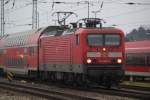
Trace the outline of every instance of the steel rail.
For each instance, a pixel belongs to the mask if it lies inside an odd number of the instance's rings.
[[[126,85],[122,85],[120,86],[121,88],[130,89],[143,91],[149,91],[150,93],[150,87],[146,87],[136,86]]]
[[[22,83],[18,84],[18,83],[0,81],[0,88],[8,89],[9,90],[16,91],[24,93],[31,94],[37,96],[46,98],[54,100],[96,100],[96,99],[85,96],[82,96],[74,94],[75,95],[71,94],[67,94],[64,92],[51,90],[40,87],[32,86],[28,86],[25,84],[20,84]]]
[[[105,94],[112,95],[120,96],[124,97],[128,97],[140,99],[145,100],[150,100],[150,91],[144,90],[143,88],[143,90],[136,88],[132,89],[134,88],[122,88],[122,87],[118,89],[118,88],[107,89],[103,87],[99,86],[101,87],[94,87],[94,88],[89,90],[89,91],[93,91],[93,92]]]
[[[50,98],[58,100],[76,100],[98,100],[89,95],[90,96],[85,96],[73,94],[69,94],[62,91],[56,90],[58,89],[51,89],[47,87],[46,88],[45,90],[45,85],[44,83],[40,84],[36,84],[30,85],[29,83],[27,84],[21,84],[21,83],[14,80],[14,82],[11,82],[0,80],[0,88],[5,88],[18,91],[23,92],[29,93],[34,95],[43,97],[48,98]],[[137,88],[135,89],[123,88],[119,89],[113,88],[115,89],[108,89],[101,87],[94,86],[90,88],[86,88],[74,87],[62,86],[52,85],[52,87],[54,86],[55,88],[59,87],[58,88],[62,87],[61,88],[67,91],[69,91],[65,89],[79,90],[77,91],[81,92],[80,91],[84,92],[88,92],[101,94],[108,95],[124,97],[128,97],[141,99],[146,100],[150,100],[150,91],[138,90]],[[51,85],[49,86],[50,88],[51,86]]]

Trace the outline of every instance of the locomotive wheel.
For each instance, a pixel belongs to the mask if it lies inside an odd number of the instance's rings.
[[[71,73],[69,73],[68,78],[68,84],[72,86],[73,84],[73,79],[74,81],[73,77],[73,74]]]
[[[45,70],[42,74],[42,80],[47,81],[48,79],[48,72],[46,71]]]
[[[64,73],[63,76],[63,83],[67,85],[68,85],[68,73]]]
[[[100,76],[99,79],[99,83],[97,84],[102,85],[104,84],[104,76]]]
[[[104,86],[109,89],[110,89],[112,85],[109,81],[107,84],[106,82]]]
[[[111,81],[112,81],[110,76],[106,77],[104,79],[104,86],[109,89],[110,87],[111,89],[112,83]]]
[[[77,74],[76,79],[76,83],[78,86],[82,86],[83,85],[82,76],[81,74]]]
[[[56,73],[55,72],[51,72],[51,78],[52,82],[56,82]]]

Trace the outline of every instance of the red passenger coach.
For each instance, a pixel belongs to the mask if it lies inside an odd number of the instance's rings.
[[[47,27],[34,30],[22,32],[11,34],[7,35],[2,38],[1,37],[0,44],[0,68],[3,69],[4,72],[11,72],[15,74],[21,75],[25,76],[24,75],[32,76],[33,74],[31,73],[37,73],[39,69],[39,41],[42,34],[49,29],[50,31],[56,30],[57,27],[53,26],[49,27]]]
[[[37,71],[38,62],[37,61],[37,54],[38,40],[40,33],[38,30],[31,30],[33,31],[29,31],[13,34],[11,34],[3,37],[0,41],[0,45],[1,61],[0,65],[3,70],[7,72],[12,72],[16,74],[20,74],[23,75],[28,74],[29,71],[34,70],[32,71]]]
[[[72,23],[73,28],[68,28],[60,26],[50,26],[36,30],[28,32],[22,33],[12,34],[2,38],[0,41],[0,50],[1,56],[0,61],[1,69],[5,72],[9,71],[18,74],[27,75],[28,77],[33,76],[40,76],[37,78],[44,78],[48,80],[56,80],[68,82],[84,83],[91,82],[95,82],[109,87],[113,84],[118,84],[122,77],[124,73],[123,67],[124,65],[124,56],[125,52],[124,37],[124,33],[120,29],[112,28],[105,28],[101,27],[101,19],[89,18],[87,19],[82,19],[83,23]]]
[[[133,76],[149,77],[150,77],[150,40],[143,40],[145,41],[140,41],[126,42],[126,75]]]

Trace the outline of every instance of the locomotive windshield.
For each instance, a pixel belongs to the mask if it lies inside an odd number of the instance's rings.
[[[103,35],[88,35],[88,44],[92,46],[103,46]]]
[[[89,36],[88,34],[87,42],[88,40],[88,45],[93,46],[119,46],[120,44],[120,35],[108,34],[90,34]]]

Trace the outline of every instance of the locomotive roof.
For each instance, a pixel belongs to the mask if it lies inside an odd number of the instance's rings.
[[[141,53],[139,52],[144,53],[150,53],[150,40],[144,40],[142,41],[138,41],[126,42],[126,46],[125,50],[126,48],[126,52],[131,53]]]
[[[111,27],[105,27],[101,28],[81,28],[77,30],[76,34],[80,34],[82,32],[90,33],[102,31],[100,32],[104,33],[117,33],[122,34],[123,32],[123,31],[117,28]]]

